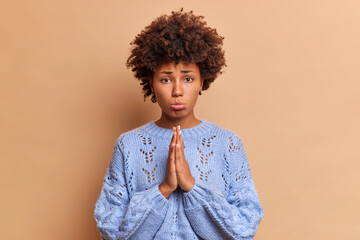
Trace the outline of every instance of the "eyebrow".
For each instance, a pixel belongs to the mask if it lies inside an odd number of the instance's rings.
[[[174,72],[170,71],[164,71],[160,73],[162,74],[166,74],[170,75]],[[192,73],[195,71],[187,70],[182,70],[181,73]]]

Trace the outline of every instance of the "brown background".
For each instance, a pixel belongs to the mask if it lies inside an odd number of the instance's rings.
[[[225,37],[225,47],[228,66],[225,73],[200,97],[196,109],[196,115],[236,132],[244,141],[254,181],[265,213],[255,240],[360,239],[359,145],[360,124],[360,63],[360,3],[356,1],[278,1],[153,1],[118,1],[114,0],[96,1],[75,0],[69,1],[22,0],[18,1],[2,1],[0,9],[0,148],[1,170],[0,239],[73,240],[83,239],[90,240],[100,239],[93,215],[94,205],[100,191],[116,138],[123,132],[158,118],[160,113],[158,106],[148,101],[144,103],[139,83],[124,65],[130,50],[129,42],[147,25],[158,16],[183,7],[206,17],[207,22]]]

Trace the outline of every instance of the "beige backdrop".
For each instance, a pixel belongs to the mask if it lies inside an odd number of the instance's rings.
[[[124,65],[130,50],[129,42],[147,25],[158,16],[183,7],[205,16],[209,25],[216,28],[225,38],[225,47],[228,66],[225,73],[200,97],[196,109],[196,115],[236,132],[243,139],[254,181],[265,213],[256,236],[256,240],[277,240],[360,239],[359,141],[360,129],[360,69],[360,3],[356,1],[286,1],[207,1],[131,1],[110,0],[98,1],[72,0],[65,1],[21,0],[17,1],[2,1],[0,9],[0,178],[1,182],[0,225],[0,239],[73,240],[93,240],[100,239],[93,215],[93,211],[111,155],[116,138],[123,132],[158,118],[160,113],[158,106],[148,101],[144,103],[139,83]]]

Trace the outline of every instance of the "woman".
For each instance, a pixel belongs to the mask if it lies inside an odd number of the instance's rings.
[[[247,159],[241,139],[234,133],[205,120],[195,118],[194,107],[201,91],[209,88],[210,83],[214,81],[225,65],[224,53],[222,49],[223,39],[215,30],[207,26],[202,16],[196,16],[191,12],[185,13],[182,9],[168,16],[164,15],[156,19],[139,34],[132,43],[134,47],[126,65],[131,68],[143,86],[144,97],[152,96],[151,100],[158,103],[162,111],[160,118],[120,135],[115,144],[113,156],[106,173],[102,189],[95,206],[95,217],[102,239],[253,239],[263,214],[262,208],[252,180]]]

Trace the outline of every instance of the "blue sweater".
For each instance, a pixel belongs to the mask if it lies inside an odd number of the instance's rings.
[[[152,121],[144,125],[120,135],[115,144],[113,151],[113,155],[106,172],[101,192],[97,200],[94,213],[98,228],[103,239],[196,239],[253,239],[264,213],[261,205],[251,176],[248,162],[241,139],[234,133],[203,119],[200,124],[190,129],[182,129],[185,156],[196,182],[190,192],[185,192],[179,187],[166,199],[159,190],[159,185],[165,177],[170,142],[174,130],[159,127]]]

